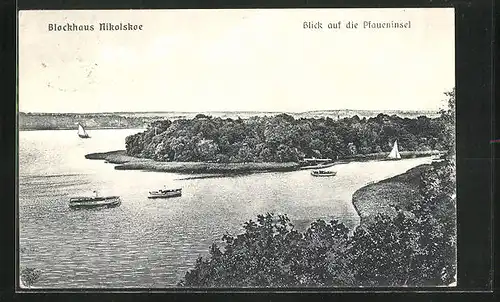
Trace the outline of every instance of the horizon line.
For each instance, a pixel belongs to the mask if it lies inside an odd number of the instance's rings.
[[[147,113],[185,113],[189,114],[200,113],[275,113],[298,114],[320,112],[347,111],[357,111],[380,112],[438,112],[442,109],[349,109],[345,108],[343,109],[332,109],[300,111],[295,112],[289,111],[270,111],[248,110],[221,110],[199,111],[113,111],[91,112],[51,112],[29,111],[24,111],[18,110],[18,113],[43,114],[114,114]]]

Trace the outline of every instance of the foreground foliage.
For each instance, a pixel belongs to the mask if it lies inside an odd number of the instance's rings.
[[[35,268],[28,267],[21,269],[21,276],[20,274],[22,285],[23,285],[29,288],[35,284],[39,279],[41,275],[41,271]]]
[[[222,247],[212,244],[207,258],[200,257],[191,271],[187,272],[180,284],[184,286],[205,287],[258,287],[351,286],[407,286],[447,285],[454,281],[456,269],[455,198],[447,190],[454,186],[454,178],[449,177],[448,172],[455,168],[450,161],[435,165],[423,175],[421,193],[424,197],[425,202],[421,204],[410,204],[409,209],[399,209],[396,216],[380,214],[371,223],[357,227],[352,235],[344,224],[336,220],[328,222],[317,220],[302,234],[296,230],[286,215],[274,215],[270,213],[258,216],[256,221],[251,220],[244,224],[244,233],[234,236],[224,235]]]

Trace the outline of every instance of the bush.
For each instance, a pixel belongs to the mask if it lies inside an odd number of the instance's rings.
[[[37,282],[41,275],[41,271],[37,269],[28,267],[21,270],[21,281],[23,285],[29,288],[34,284]]]
[[[244,225],[245,233],[235,236],[226,235],[222,237],[225,244],[223,252],[215,244],[210,247],[210,259],[199,258],[195,264],[195,268],[187,273],[181,284],[185,286],[218,287],[236,286],[241,287],[249,286],[254,287],[270,287],[296,285],[300,284],[294,271],[298,265],[297,261],[301,236],[293,227],[286,216],[275,216],[271,214],[257,216],[257,222],[251,220]]]

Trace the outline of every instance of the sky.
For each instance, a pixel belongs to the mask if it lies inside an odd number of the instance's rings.
[[[97,112],[176,111],[198,112],[207,111],[267,111],[300,112],[315,110],[353,109],[376,110],[437,110],[444,105],[444,92],[453,89],[455,80],[454,12],[452,8],[420,8],[416,9],[284,9],[214,10],[32,11],[21,11],[19,18],[19,112]],[[364,22],[411,22],[410,29],[348,29],[344,27],[347,21]],[[143,31],[98,31],[100,22],[143,24]],[[49,24],[94,24],[95,31],[80,32],[48,31]],[[323,30],[303,29],[304,21],[323,22]],[[339,21],[342,29],[327,29],[327,23]]]

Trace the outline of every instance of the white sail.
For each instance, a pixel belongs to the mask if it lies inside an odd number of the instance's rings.
[[[78,134],[79,136],[88,137],[88,134],[87,133],[81,124],[78,124]]]
[[[388,157],[388,158],[393,159],[401,159],[401,156],[398,150],[397,139],[394,143],[394,145]]]

